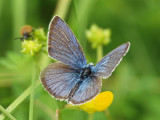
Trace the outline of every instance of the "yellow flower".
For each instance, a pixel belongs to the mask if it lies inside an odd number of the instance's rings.
[[[104,29],[100,28],[96,25],[93,24],[90,29],[90,30],[87,31],[86,34],[87,39],[92,43],[92,47],[95,48],[97,48],[97,46],[102,45],[107,45],[110,41],[111,32],[110,29]]]
[[[111,104],[113,100],[113,93],[109,91],[104,91],[106,92],[102,92],[98,95],[92,100],[91,101],[81,105],[79,107],[88,113],[93,113],[97,111],[103,111],[108,108]]]
[[[45,33],[43,28],[38,28],[40,29],[35,29],[33,33],[34,38],[36,38],[37,39],[39,43],[46,43],[47,39],[47,37]]]
[[[24,40],[22,43],[22,52],[21,50],[22,53],[29,54],[33,56],[35,53],[36,52],[37,52],[41,49],[42,45],[43,44],[39,44],[36,39],[35,41],[32,40]]]

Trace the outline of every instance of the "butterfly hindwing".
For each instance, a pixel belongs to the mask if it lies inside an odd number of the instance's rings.
[[[85,56],[81,47],[75,36],[71,30],[68,26],[60,17],[56,16],[52,19],[52,20],[50,24],[48,36],[48,51],[49,55],[55,59],[56,59],[72,67],[73,68],[82,68],[86,66],[87,64]]]
[[[41,77],[40,75],[42,83],[45,88],[50,94],[56,98],[61,99],[68,99],[69,94],[70,92],[75,86],[78,80],[79,75],[76,70],[67,65],[64,64],[60,62],[57,62],[50,64],[48,67],[41,72]]]
[[[123,44],[112,51],[100,60],[95,67],[94,70],[96,76],[100,76],[106,78],[108,78],[109,77],[116,67],[120,62],[123,56],[128,52],[130,45],[129,41],[128,43]]]
[[[100,77],[94,77],[82,79],[80,79],[78,72],[74,69],[69,66],[64,64],[60,62],[57,62],[50,64],[48,67],[41,72],[41,81],[46,90],[53,96],[58,99],[63,100],[67,100],[67,101],[72,103],[73,104],[80,104],[84,103],[89,100],[90,100],[96,96],[99,93],[101,89],[101,81]],[[71,93],[73,92],[74,89],[75,91],[71,97]],[[81,84],[78,84],[80,80],[81,82],[82,80]]]
[[[85,78],[82,83],[78,86],[78,88],[74,94],[69,100],[69,102],[71,102],[73,104],[81,104],[86,102],[92,99],[93,98],[100,92],[102,83],[101,80],[101,78],[99,77],[87,77],[89,78]]]

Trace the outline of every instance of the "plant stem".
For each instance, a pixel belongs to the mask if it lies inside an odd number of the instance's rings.
[[[2,111],[6,116],[12,120],[16,120],[13,116],[0,105],[0,111]],[[1,116],[0,115],[0,120],[2,120]]]
[[[27,99],[27,97],[31,92],[31,86],[27,88],[18,98],[7,107],[6,111],[10,113],[20,104],[22,103],[20,102],[23,102],[26,97]],[[3,120],[6,116],[3,114],[1,114],[0,117],[1,119],[0,120]],[[37,80],[36,83],[35,88],[40,84],[39,80]]]
[[[98,62],[102,59],[103,53],[103,46],[101,45],[100,44],[97,48],[97,62]],[[108,120],[112,120],[111,116],[108,109],[104,111],[104,113],[106,116]],[[91,120],[93,119],[88,119]]]
[[[56,112],[56,117],[57,119],[55,120],[61,120],[61,118],[60,113],[61,113],[60,109],[57,109]]]
[[[77,8],[78,10],[77,0],[73,0],[73,4],[74,10],[73,10],[75,14],[75,19],[76,23],[77,23],[75,28],[76,28],[74,33],[78,36],[76,36],[78,40],[79,38],[80,31],[78,30],[80,30],[79,23],[78,13]]]
[[[2,14],[3,5],[3,1],[1,0],[0,3],[0,18]]]
[[[50,116],[50,118],[51,120],[55,120],[56,119],[55,115],[56,117],[56,113],[52,110],[52,108],[44,103],[44,100],[43,102],[37,99],[36,101],[35,99],[35,103],[36,107],[38,107],[40,109],[49,116]]]
[[[107,120],[112,120],[112,118],[108,109],[107,108],[104,112],[105,116],[106,114]]]
[[[11,3],[12,6],[10,7],[12,8],[13,20],[12,19],[13,23],[13,38],[14,38],[19,35],[19,32],[18,32],[23,25],[25,25],[26,21],[26,12],[27,0],[12,0]],[[19,41],[14,41],[13,44],[14,49],[18,51],[20,50]],[[19,17],[20,16],[22,17]]]
[[[29,120],[33,120],[33,116],[34,106],[34,93],[35,85],[36,73],[36,69],[35,60],[33,63],[33,67],[32,78],[31,89],[30,102],[29,116]]]
[[[58,0],[58,2],[55,13],[53,14],[55,15],[59,15],[63,20],[66,16],[66,12],[67,14],[71,1],[72,0]]]
[[[100,44],[97,48],[97,62],[98,62],[102,59],[103,53],[103,46],[101,45]]]
[[[73,30],[76,30],[76,26],[78,27],[78,31],[75,31],[79,33],[78,34],[79,39],[78,39],[80,43],[83,48],[83,49],[85,53],[87,46],[86,48],[87,43],[86,45],[86,39],[85,32],[87,28],[89,19],[90,18],[90,14],[91,16],[93,11],[94,13],[96,2],[99,2],[96,0],[77,0],[75,1],[76,3],[77,9],[77,13],[76,13],[78,17],[78,21],[74,18],[76,17],[75,15],[75,11],[74,7],[73,10],[71,12],[70,21],[68,21],[70,26]],[[73,1],[74,3],[74,0]]]
[[[88,114],[88,120],[93,120],[93,114]]]

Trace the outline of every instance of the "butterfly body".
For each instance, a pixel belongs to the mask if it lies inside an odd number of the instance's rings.
[[[84,54],[82,49],[78,41],[73,33],[69,27],[60,17],[56,16],[51,20],[50,26],[49,24],[48,43],[48,52],[51,57],[55,59],[60,61],[61,62],[56,62],[51,64],[46,68],[42,71],[40,76],[43,85],[48,92],[57,99],[61,100],[65,100],[75,105],[82,104],[94,98],[100,92],[102,84],[101,77],[105,78],[109,77],[116,67],[120,62],[123,56],[128,52],[130,44],[129,42],[121,45],[102,58],[102,60],[98,62],[95,66],[91,63],[87,65],[87,61]]]
[[[93,73],[93,71],[94,65],[92,64],[87,65],[86,67],[82,68],[82,69],[80,73],[80,78],[83,79],[90,77],[92,77]]]

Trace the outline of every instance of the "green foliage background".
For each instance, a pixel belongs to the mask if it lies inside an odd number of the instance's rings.
[[[160,75],[160,21],[160,0],[113,0],[115,1],[107,0],[78,0],[75,5],[71,0],[65,20],[69,25],[79,39],[88,60],[90,62],[96,63],[96,50],[92,49],[90,43],[86,40],[85,31],[94,23],[103,28],[110,28],[112,32],[111,42],[108,46],[104,46],[103,49],[104,55],[119,45],[126,42],[131,42],[131,47],[128,54],[124,58],[111,77],[103,81],[102,91],[109,90],[113,92],[114,96],[113,104],[109,107],[110,115],[113,120],[159,120],[160,116]],[[20,41],[13,39],[20,36],[19,31],[22,26],[28,24],[37,28],[42,26],[47,34],[48,29],[48,25],[55,12],[58,1],[56,0],[0,0],[0,76],[0,104],[5,108],[11,104],[31,83],[32,67],[32,61],[30,57],[20,53],[21,47]],[[35,97],[34,120],[46,120],[55,119],[55,114],[57,107],[57,102],[46,93],[41,86],[36,87]],[[29,96],[25,101],[16,108],[12,114],[17,120],[27,120],[29,115]],[[65,109],[62,112],[62,120],[84,120],[89,118],[86,112],[74,110]],[[102,120],[109,119],[101,112],[96,112],[93,117],[93,120]],[[42,63],[41,69],[49,64]]]

